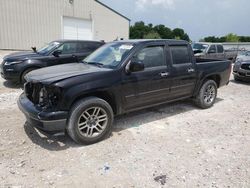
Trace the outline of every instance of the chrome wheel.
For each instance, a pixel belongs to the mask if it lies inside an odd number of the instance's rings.
[[[99,135],[104,131],[107,126],[108,121],[108,117],[107,113],[103,108],[99,107],[92,107],[87,109],[81,114],[81,115],[78,120],[78,129],[81,135],[85,137],[93,138],[98,136]]]
[[[204,102],[209,105],[210,104],[214,102],[216,95],[216,89],[214,85],[210,84],[209,84],[205,90],[204,95]]]

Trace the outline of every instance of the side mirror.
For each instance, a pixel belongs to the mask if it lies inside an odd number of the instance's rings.
[[[32,52],[35,52],[36,54],[37,50],[35,46],[30,48],[34,51]]]
[[[128,73],[135,72],[143,71],[145,67],[144,68],[144,63],[140,61],[131,60],[128,64],[126,68],[126,72]]]
[[[55,57],[59,57],[59,55],[63,52],[60,50],[56,50],[51,54],[55,56]]]

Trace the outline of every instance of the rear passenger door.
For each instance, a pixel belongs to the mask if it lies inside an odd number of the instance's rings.
[[[168,74],[167,71],[167,67],[165,53],[165,43],[163,42],[156,45],[148,45],[143,47],[134,54],[133,58],[137,61],[143,62],[145,67],[143,71],[139,72],[135,72],[128,75],[126,73],[123,77],[123,81],[122,88],[124,99],[124,107],[126,111],[133,109],[155,104],[160,103],[164,101],[168,98],[170,90],[170,80],[166,78]]]
[[[192,96],[196,82],[196,68],[193,62],[192,61],[192,56],[190,47],[187,45],[171,45],[170,47],[169,45],[172,61],[171,72],[170,76],[171,80],[171,99],[175,99],[188,97]]]
[[[217,50],[216,45],[211,45],[208,50],[207,53],[206,58],[212,59],[216,59],[217,57]]]
[[[225,56],[224,49],[222,45],[217,45],[217,58],[220,59],[225,59],[226,57]]]

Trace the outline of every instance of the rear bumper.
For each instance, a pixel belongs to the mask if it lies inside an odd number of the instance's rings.
[[[23,94],[22,93],[18,100],[18,105],[20,110],[25,114],[27,121],[28,122],[33,126],[44,131],[53,132],[57,132],[64,131],[66,128],[68,113],[67,111],[44,111],[38,108]]]

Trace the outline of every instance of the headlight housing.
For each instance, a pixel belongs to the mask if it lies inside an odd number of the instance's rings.
[[[13,65],[21,63],[23,61],[18,61],[10,62],[6,61],[4,65]]]
[[[237,58],[235,62],[235,65],[240,65],[243,60],[239,58]]]
[[[44,87],[46,86],[42,87],[39,93],[38,103],[40,107],[45,108],[43,109],[55,108],[57,107],[60,99],[60,88],[54,87]]]

